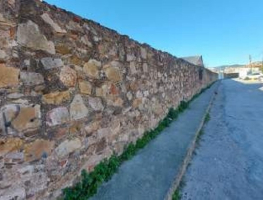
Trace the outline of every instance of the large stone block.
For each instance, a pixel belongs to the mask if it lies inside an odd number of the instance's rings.
[[[50,155],[53,149],[55,142],[53,141],[44,140],[40,139],[42,140],[36,140],[33,142],[25,145],[25,160],[29,162],[30,161],[37,160],[41,158],[45,158]]]
[[[77,74],[76,71],[71,68],[67,66],[65,66],[61,69],[60,76],[60,80],[65,86],[70,87],[74,87],[76,83],[77,78]]]
[[[85,62],[83,69],[84,72],[88,77],[98,79],[99,77],[99,69],[101,66],[101,62],[93,59],[89,60],[86,64]]]
[[[7,87],[17,86],[19,83],[19,78],[18,80],[20,70],[12,67],[7,67],[3,64],[0,64],[0,88]]]
[[[49,70],[49,69],[58,68],[62,67],[64,65],[63,61],[59,58],[55,58],[47,57],[46,58],[42,58],[41,61],[42,66],[43,64],[44,69]]]
[[[84,94],[91,95],[92,91],[92,85],[87,81],[79,81],[79,89],[82,94]]]
[[[82,98],[81,95],[76,95],[73,100],[70,106],[70,118],[73,120],[78,120],[84,118],[88,116],[89,112],[88,108],[86,107]]]
[[[89,97],[88,102],[89,100],[89,105],[96,111],[101,111],[105,108],[104,107],[100,98],[97,98]]]
[[[111,81],[116,82],[118,82],[122,80],[122,76],[119,68],[115,67],[109,67],[105,69],[105,73],[107,78]]]
[[[13,104],[12,104],[4,106],[3,106],[0,111],[0,127],[5,134],[10,134],[23,133],[32,131],[36,130],[40,127],[41,123],[41,115],[40,106],[38,105]]]
[[[51,54],[55,54],[55,47],[53,42],[47,40],[47,39],[40,31],[38,25],[33,22],[30,20],[26,23],[20,24],[18,25],[17,36],[17,42],[21,45],[30,48],[34,50],[42,50],[47,52]]]
[[[70,99],[70,95],[69,91],[65,91],[61,92],[55,92],[44,95],[42,99],[44,103],[49,104],[53,104],[57,105],[62,103],[63,102],[68,101]]]
[[[47,13],[45,13],[41,15],[41,18],[54,29],[55,32],[60,33],[64,33],[62,34],[66,33],[66,30],[62,29],[58,24],[53,21]]]
[[[7,138],[5,139],[0,139],[0,157],[1,157],[7,154],[7,153],[16,152],[20,151],[22,148],[22,144],[23,146],[24,141],[19,138]]]
[[[60,107],[53,109],[47,113],[46,122],[49,126],[54,126],[59,125],[65,123],[69,121],[69,113],[67,108],[65,107]]]
[[[75,151],[81,148],[81,143],[80,139],[76,138],[75,139],[69,140],[67,140],[60,144],[55,150],[56,153],[59,158],[62,158]]]
[[[20,72],[20,78],[22,81],[24,85],[28,86],[32,86],[42,84],[44,83],[44,79],[42,75],[38,73],[30,72]]]

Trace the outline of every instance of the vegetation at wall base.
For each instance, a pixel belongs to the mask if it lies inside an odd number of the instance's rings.
[[[210,114],[208,112],[205,116],[204,123],[207,123],[210,119]]]
[[[154,130],[148,131],[144,133],[143,137],[137,140],[135,144],[132,143],[127,146],[122,154],[118,156],[115,154],[108,159],[106,159],[101,162],[95,167],[93,171],[89,173],[84,169],[81,173],[81,180],[76,184],[72,187],[70,187],[63,189],[63,199],[68,200],[86,200],[96,194],[99,186],[104,182],[110,180],[112,176],[118,169],[121,164],[126,161],[132,158],[138,151],[146,146],[149,142],[155,138],[179,116],[179,114],[188,108],[191,101],[200,95],[205,89],[202,89],[201,92],[194,96],[191,100],[187,102],[183,101],[180,104],[177,109],[171,108],[168,113],[166,117],[161,121],[160,121],[158,126]],[[206,89],[211,88],[211,83]]]
[[[172,199],[173,200],[180,200],[181,198],[181,194],[178,188],[173,194]]]

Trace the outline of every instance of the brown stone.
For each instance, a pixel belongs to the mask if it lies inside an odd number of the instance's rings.
[[[0,88],[6,87],[10,87],[17,86],[19,83],[18,76],[19,78],[19,69],[18,69],[11,67],[6,67],[4,64],[0,64]]]
[[[118,82],[122,80],[121,72],[120,72],[119,68],[115,67],[110,67],[105,69],[106,76],[109,80],[114,82]]]
[[[75,122],[70,126],[69,130],[70,134],[78,134],[79,133],[80,135],[83,126],[84,126],[82,122]]]
[[[57,139],[58,140],[63,138],[64,137],[68,134],[68,128],[59,128],[55,133],[54,135],[56,140]]]
[[[79,88],[81,93],[84,94],[91,95],[92,91],[92,85],[87,81],[79,81]]]
[[[53,149],[55,142],[53,141],[44,140],[40,139],[42,140],[36,140],[33,142],[25,145],[25,160],[29,162],[30,161],[36,160],[41,158],[42,157],[46,158],[46,157],[50,155]]]
[[[19,138],[9,138],[5,139],[0,139],[0,156],[4,156],[6,154],[11,152],[20,151],[22,147],[23,143],[23,142],[24,141]]]
[[[89,78],[93,78],[98,79],[99,77],[99,69],[101,66],[101,62],[100,62],[96,60],[92,59],[90,60],[86,63],[84,64],[83,71]]]
[[[26,107],[20,106],[20,110],[18,115],[12,122],[12,124],[16,130],[21,131],[23,131],[29,129],[35,129],[39,127],[40,125],[40,119],[41,115],[40,110],[40,106],[36,105],[33,107]]]
[[[86,135],[89,135],[93,132],[99,129],[100,125],[100,122],[96,121],[94,122],[93,122],[84,127],[86,133],[88,134]]]
[[[64,55],[68,54],[72,53],[71,52],[70,48],[66,45],[62,44],[60,44],[56,46],[56,49],[57,53]]]
[[[53,104],[57,105],[62,103],[63,102],[68,101],[70,99],[70,95],[69,91],[65,91],[61,92],[55,92],[44,95],[43,98],[44,103],[49,104]]]
[[[74,55],[70,57],[70,62],[75,65],[79,65],[79,67],[82,63],[82,61],[78,56]]]
[[[71,68],[67,66],[65,66],[61,69],[60,76],[60,80],[65,86],[70,87],[74,87],[76,83],[77,77],[76,71]]]
[[[135,99],[133,102],[132,106],[134,107],[132,108],[138,108],[142,103],[142,99],[138,98],[140,99]]]
[[[16,30],[16,28],[15,27],[11,27],[10,30],[10,36],[13,40],[15,38]]]
[[[110,90],[110,94],[115,96],[119,94],[119,91],[115,84],[111,84]]]
[[[130,89],[133,91],[137,91],[139,87],[138,83],[136,82],[132,82],[130,85]]]
[[[118,98],[114,101],[113,105],[115,106],[122,107],[124,102],[123,99],[119,98]]]
[[[40,127],[41,123],[41,117],[40,106],[38,105],[33,105],[15,104],[11,104],[5,106],[1,108],[0,117],[0,122],[2,130],[7,134],[13,134],[19,132],[19,133],[24,132],[24,133],[34,131],[38,129]],[[6,124],[10,124],[10,125],[6,127],[5,123]]]

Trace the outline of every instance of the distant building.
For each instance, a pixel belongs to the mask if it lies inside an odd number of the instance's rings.
[[[199,66],[204,67],[203,59],[202,56],[191,56],[187,57],[183,57],[181,58],[192,64]]]

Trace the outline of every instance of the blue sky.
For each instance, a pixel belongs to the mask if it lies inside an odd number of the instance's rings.
[[[178,57],[193,55],[203,55],[206,66],[210,67],[227,64],[234,64],[239,63],[244,64],[248,63],[250,53],[252,57],[252,61],[257,61],[262,60],[263,54],[263,0],[130,0],[128,1],[122,0],[45,0],[49,3],[73,12],[83,17],[93,20],[122,34],[128,35],[132,38],[140,42],[144,42],[149,44],[153,47],[170,53]]]

